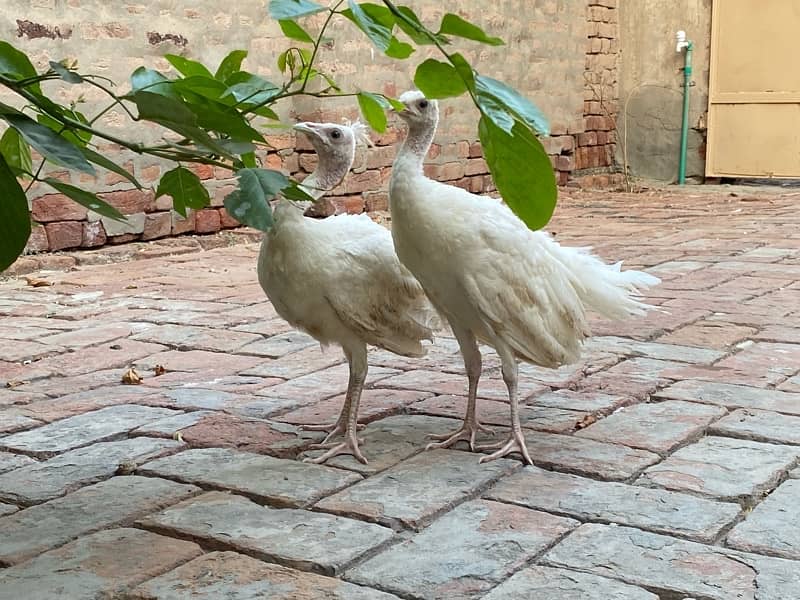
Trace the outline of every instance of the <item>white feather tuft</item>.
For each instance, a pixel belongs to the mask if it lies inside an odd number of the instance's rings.
[[[363,145],[373,147],[374,144],[368,134],[369,130],[367,126],[358,120],[352,122],[349,120],[343,120],[344,124],[352,130],[356,144],[357,145]]]

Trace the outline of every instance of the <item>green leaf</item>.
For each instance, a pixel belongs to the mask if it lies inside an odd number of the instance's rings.
[[[22,135],[25,140],[46,158],[69,169],[77,170],[93,175],[95,171],[91,164],[84,157],[79,148],[54,132],[49,128],[34,121],[25,115],[17,114],[4,114],[3,118]]]
[[[137,106],[141,118],[158,122],[166,121],[167,122],[189,126],[193,126],[197,124],[197,118],[194,112],[189,109],[182,101],[173,98],[149,91],[138,91],[130,97]]]
[[[217,79],[224,82],[233,74],[241,70],[241,65],[243,61],[247,56],[248,52],[244,50],[234,50],[227,55],[221,62],[216,72],[215,77]]]
[[[177,98],[178,94],[172,87],[172,81],[160,73],[156,71],[143,67],[139,67],[131,74],[131,91],[129,97],[139,91],[146,91],[155,94],[159,94],[171,97]]]
[[[348,0],[349,8],[342,11],[343,15],[355,24],[370,38],[374,45],[388,56],[404,60],[414,52],[414,48],[408,44],[401,41],[393,35],[393,29],[396,23],[395,15],[386,6],[366,2],[359,4],[352,0]]]
[[[125,169],[104,156],[87,147],[83,147],[79,149],[89,161],[96,164],[125,178],[132,183],[139,189],[143,189],[143,187],[134,176]]]
[[[76,146],[82,147],[91,141],[93,133],[78,129],[73,129],[69,126],[65,126],[59,121],[46,114],[38,114],[37,121],[41,124],[46,126],[69,141]],[[66,117],[84,124],[89,125],[88,121],[82,113],[67,109],[62,109],[60,112]]]
[[[229,86],[224,95],[231,95],[239,102],[247,102],[251,104],[259,104],[270,100],[279,92],[279,87],[272,83],[258,76],[245,72],[241,71],[232,75],[225,83]]]
[[[217,154],[232,158],[229,152],[214,140],[198,126],[198,120],[196,114],[180,100],[170,97],[146,91],[136,91],[130,98],[137,106],[140,118],[154,122],[174,131]]]
[[[430,99],[444,98],[458,96],[467,91],[466,85],[462,80],[456,68],[449,64],[433,59],[427,59],[417,67],[414,78],[414,83],[425,96]]]
[[[280,20],[279,23],[282,31],[287,38],[307,43],[314,43],[314,41],[308,33],[297,23],[291,20]]]
[[[242,223],[263,231],[267,231],[273,223],[271,207],[269,205],[269,201],[276,197],[281,191],[289,185],[289,179],[278,171],[263,169],[244,168],[238,171],[239,184],[238,189],[227,196],[224,201],[224,205],[229,214]]]
[[[9,267],[23,251],[31,232],[31,223],[26,196],[9,166],[2,155],[0,155],[0,187],[3,191],[3,196],[0,202],[0,273]]]
[[[59,62],[49,61],[50,68],[64,81],[71,84],[78,84],[83,82],[84,80],[79,74],[69,69]]]
[[[257,164],[255,152],[251,151],[252,152],[245,152],[240,154],[241,160],[246,168],[256,168]]]
[[[37,73],[32,63],[25,53],[17,49],[7,42],[0,40],[0,74],[5,75],[17,81],[36,77]],[[38,82],[26,87],[41,95],[41,88]]]
[[[197,124],[203,129],[220,133],[236,141],[263,140],[261,134],[252,127],[249,123],[238,111],[222,102],[200,96],[195,96],[187,100],[188,108],[197,116]]]
[[[58,191],[90,210],[98,214],[120,222],[126,222],[126,217],[115,208],[98,197],[94,194],[70,184],[65,183],[53,178],[45,178],[43,181]]]
[[[510,134],[505,131],[484,115],[480,118],[479,135],[486,159],[496,185],[504,201],[519,218],[532,230],[540,229],[548,223],[556,206],[557,196],[557,187],[553,169],[549,158],[541,143],[523,123],[515,122]]]
[[[367,35],[374,45],[384,52],[389,48],[392,38],[392,27],[394,23],[393,17],[389,23],[385,18],[385,14],[368,6],[376,6],[365,3],[364,5],[359,4],[353,0],[348,0],[349,9],[342,13]]]
[[[383,96],[387,102],[391,107],[393,109],[398,112],[403,110],[406,108],[404,104],[397,99],[387,96]]]
[[[22,138],[16,129],[9,127],[0,139],[0,153],[4,158],[9,167],[22,170],[28,173],[33,173],[32,159],[29,146]]]
[[[426,29],[412,9],[406,6],[400,6],[396,8],[402,16],[396,17],[396,25],[413,41],[419,45],[433,45],[435,39],[442,44],[446,44],[450,42],[446,37],[437,35]]]
[[[450,61],[470,91],[474,91],[475,87],[475,75],[474,70],[467,60],[459,53],[454,53],[449,56]]]
[[[172,196],[174,209],[185,218],[186,216],[186,208],[201,209],[209,205],[210,199],[208,192],[197,175],[184,167],[179,166],[167,172],[161,177],[155,197],[158,198],[163,195]]]
[[[452,13],[448,13],[443,16],[438,34],[448,34],[494,46],[503,45],[504,41],[500,38],[488,36],[481,28]]]
[[[305,202],[313,202],[316,200],[309,194],[295,181],[290,181],[288,185],[281,190],[281,194],[285,197],[290,200]]]
[[[193,76],[201,76],[211,79],[214,77],[207,68],[202,64],[198,62],[178,55],[170,54],[166,54],[165,57],[168,62],[179,72],[186,77]]]
[[[216,79],[211,79],[201,76],[192,76],[177,80],[172,85],[173,89],[185,96],[189,94],[195,94],[213,100],[224,102],[223,96],[229,87],[224,83]],[[229,105],[235,104],[235,99],[229,98]]]
[[[268,9],[270,15],[273,19],[280,20],[292,20],[327,10],[326,7],[309,0],[271,0]]]
[[[410,45],[401,41],[392,35],[388,48],[384,51],[386,55],[392,58],[401,59],[406,59],[416,50]]]
[[[514,115],[533,130],[543,135],[549,135],[549,124],[545,116],[535,105],[513,88],[497,80],[487,76],[479,75],[475,78],[476,90],[479,106],[483,109],[483,103],[498,105]]]
[[[382,96],[366,92],[360,92],[357,97],[359,106],[362,114],[371,127],[377,132],[382,133],[386,130],[387,122],[387,117],[385,111],[388,103]]]

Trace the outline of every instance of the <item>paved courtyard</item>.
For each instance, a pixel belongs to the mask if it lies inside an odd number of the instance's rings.
[[[678,600],[797,600],[800,589],[800,195],[752,188],[688,188],[625,194],[566,191],[551,228],[562,243],[593,246],[603,257],[647,270],[664,280],[648,297],[660,309],[643,318],[620,323],[596,321],[581,364],[554,371],[527,366],[521,368],[522,417],[534,468],[506,458],[483,465],[463,448],[424,452],[427,436],[452,429],[465,408],[466,379],[454,339],[442,336],[424,361],[373,350],[361,415],[367,466],[341,456],[322,467],[300,462],[320,435],[301,426],[334,420],[342,404],[348,370],[338,349],[321,350],[311,338],[290,329],[265,301],[254,272],[258,245],[250,242],[208,250],[187,246],[178,255],[156,245],[136,259],[99,265],[106,250],[73,255],[79,264],[70,271],[40,272],[0,282],[0,545],[0,600],[111,598],[177,600],[297,599]],[[487,351],[478,410],[500,440],[509,419],[498,357]]]

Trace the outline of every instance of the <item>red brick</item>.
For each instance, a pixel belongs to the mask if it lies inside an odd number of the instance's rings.
[[[374,190],[380,187],[381,181],[380,171],[376,170],[369,170],[362,173],[355,174],[351,174],[344,180],[344,188],[346,193],[351,194],[360,194],[366,191]]]
[[[470,145],[469,156],[470,158],[483,157],[482,147],[480,142],[475,142]]]
[[[128,190],[99,194],[103,199],[124,214],[131,214],[143,212],[152,212],[155,208],[154,196],[153,191],[132,189]]]
[[[95,247],[104,245],[108,241],[103,223],[100,221],[95,221],[93,222],[87,222],[83,223],[81,246],[84,247]]]
[[[123,176],[113,172],[106,172],[104,183],[107,185],[112,185],[127,182],[127,178],[123,177]],[[134,165],[132,161],[127,161],[122,167],[129,173],[134,173]]]
[[[214,168],[212,165],[200,164],[195,164],[191,166],[190,170],[196,174],[201,180],[212,179],[214,176]]]
[[[483,158],[473,158],[466,161],[464,173],[469,176],[480,174],[485,174],[489,172],[486,162]]]
[[[371,149],[367,154],[366,163],[366,169],[372,169],[389,166],[392,164],[396,154],[396,146],[383,146]]]
[[[220,213],[214,209],[203,209],[195,213],[195,230],[199,233],[214,233],[219,231],[221,226]]]
[[[272,152],[274,153],[269,153],[266,157],[264,167],[270,169],[277,170],[281,170],[283,165],[281,158],[279,154]]]
[[[599,144],[598,137],[598,133],[593,131],[578,134],[577,138],[577,142],[578,146],[591,146]]]
[[[194,211],[188,209],[186,218],[184,218],[174,211],[170,212],[171,218],[171,235],[178,235],[195,231],[195,222],[196,216]]]
[[[365,205],[363,196],[359,194],[354,196],[334,197],[332,199],[333,203],[336,208],[336,213],[360,214],[360,213],[364,212]]]
[[[149,240],[168,236],[171,232],[171,214],[168,212],[159,212],[146,215],[145,219],[144,230],[141,237],[142,240]]]
[[[135,233],[120,234],[122,235],[112,236],[107,238],[107,243],[112,245],[128,243],[133,241],[138,240],[141,234]]]
[[[220,223],[222,228],[234,228],[240,226],[240,222],[230,215],[225,208],[218,209],[220,216]]]
[[[34,226],[32,227],[30,236],[26,244],[24,253],[32,253],[45,252],[49,250],[49,243],[47,237],[46,231],[44,226]]]
[[[389,200],[387,192],[377,191],[379,192],[368,192],[364,194],[365,207],[367,211],[387,211],[389,208]]]
[[[565,155],[559,155],[556,159],[556,169],[560,171],[570,171],[574,168],[572,157]]]
[[[161,167],[158,165],[149,165],[141,168],[137,173],[137,177],[141,183],[145,184],[149,184],[154,183],[159,180],[161,173]]]
[[[85,220],[87,216],[87,209],[62,194],[49,194],[33,200],[31,213],[34,220],[40,222],[49,222],[79,220]]]
[[[211,196],[210,207],[218,208],[224,206],[224,199],[230,194],[238,188],[237,184],[231,184],[221,185],[216,188]]]
[[[310,153],[298,154],[298,163],[300,168],[304,171],[309,173],[313,172],[316,167],[318,163],[318,158],[316,154]]]
[[[81,245],[82,239],[83,224],[75,221],[63,221],[65,222],[52,223],[45,225],[49,246],[51,250],[58,250],[77,247]]]
[[[295,136],[286,134],[287,135],[266,136],[266,142],[275,150],[287,149],[295,147]],[[298,139],[305,136],[297,136]]]

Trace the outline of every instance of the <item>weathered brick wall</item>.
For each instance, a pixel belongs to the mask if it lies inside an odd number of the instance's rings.
[[[504,48],[491,48],[471,43],[458,44],[458,48],[481,71],[509,82],[536,101],[551,120],[552,136],[544,140],[561,185],[572,178],[589,185],[609,183],[609,175],[597,173],[613,165],[614,131],[617,96],[617,0],[499,0],[480,4],[469,0],[417,0],[412,4],[426,23],[437,23],[445,12],[458,12],[508,41]],[[48,60],[77,59],[83,70],[121,80],[141,64],[167,72],[170,66],[161,56],[174,52],[215,66],[231,49],[242,48],[250,51],[244,67],[274,81],[281,79],[274,60],[287,45],[278,28],[266,15],[266,0],[247,0],[221,5],[215,0],[197,0],[191,3],[172,0],[104,2],[92,0],[6,0],[0,15],[0,36],[27,51],[38,68],[44,68]],[[33,219],[44,226],[35,228],[27,251],[38,252],[151,239],[190,232],[207,233],[238,225],[222,208],[223,198],[235,187],[229,173],[219,169],[195,167],[211,193],[212,205],[183,219],[170,210],[169,198],[154,199],[152,191],[139,192],[117,175],[103,172],[95,179],[54,169],[49,175],[89,187],[130,217],[124,225],[88,213],[45,185],[35,185],[29,192]],[[346,88],[363,88],[395,95],[410,87],[414,67],[433,52],[420,51],[402,64],[380,57],[350,23],[341,20],[329,31],[335,42],[321,51],[321,64]],[[429,175],[480,193],[493,187],[477,139],[475,110],[466,99],[442,101],[442,122],[426,168]],[[353,173],[330,196],[330,208],[340,211],[386,210],[388,200],[386,189],[399,131],[392,126],[385,134],[373,137],[377,146],[359,153]],[[275,151],[263,157],[266,165],[297,176],[314,170],[314,157],[306,143],[284,130],[268,137]],[[322,103],[314,98],[292,98],[277,108],[286,123],[299,119],[334,120],[358,118],[357,108],[350,98]],[[144,185],[152,186],[166,167],[156,159],[101,143],[99,150],[122,162]],[[157,128],[132,127],[122,111],[110,110],[97,124],[114,135],[151,142],[160,138]],[[48,88],[63,101],[81,101],[79,109],[90,116],[106,105],[101,93],[83,86],[55,87]],[[11,98],[0,90],[0,102]]]

